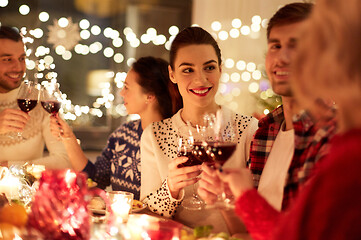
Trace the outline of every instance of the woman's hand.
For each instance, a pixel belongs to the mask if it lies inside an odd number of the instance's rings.
[[[170,191],[173,198],[178,198],[178,197],[180,190],[187,186],[191,185],[197,182],[198,180],[197,176],[201,173],[201,166],[199,165],[187,167],[178,167],[178,165],[183,163],[187,161],[189,159],[186,157],[178,157],[170,161],[170,162],[168,166],[169,171],[168,180],[168,186]]]
[[[203,164],[202,167],[203,172],[202,172],[200,181],[199,182],[198,193],[201,198],[209,205],[213,205],[216,201],[217,199],[217,195],[221,194],[222,192],[222,186],[221,181],[217,173],[217,170],[211,167],[206,164]]]
[[[72,130],[68,124],[60,118],[58,114],[54,115],[51,115],[50,118],[50,129],[52,134],[57,138],[69,139],[70,138],[76,138]]]
[[[237,198],[246,191],[253,188],[253,182],[251,174],[249,170],[245,168],[235,169],[222,169],[222,172],[203,164],[202,169],[203,170],[201,178],[199,182],[198,194],[206,203],[211,205],[214,204],[217,199],[217,195],[222,194],[222,183],[223,183],[226,195],[232,195]]]
[[[0,134],[2,134],[10,132],[20,132],[24,130],[26,124],[29,119],[30,118],[28,114],[20,110],[16,109],[6,109],[0,112]]]

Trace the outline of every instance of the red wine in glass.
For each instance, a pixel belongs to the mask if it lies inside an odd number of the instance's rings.
[[[208,143],[202,142],[195,142],[193,146],[193,151],[192,151],[194,156],[200,161],[209,165],[214,165],[214,160],[207,154],[207,150],[209,146],[208,147]]]
[[[32,110],[32,109],[36,107],[38,101],[37,100],[25,99],[17,99],[17,102],[19,107],[22,111],[27,113]]]
[[[61,103],[57,101],[41,101],[41,104],[44,109],[49,113],[55,115],[59,110],[61,106]]]
[[[235,150],[237,144],[233,142],[208,142],[207,155],[215,162],[221,166],[223,166],[227,160],[231,157]]]
[[[178,152],[178,157],[182,156],[187,157],[188,157],[188,160],[185,162],[177,165],[178,168],[190,166],[201,165],[203,162],[196,156],[194,154],[192,150],[186,151],[182,149],[182,150]]]

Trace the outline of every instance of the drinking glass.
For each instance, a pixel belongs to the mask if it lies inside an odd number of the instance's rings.
[[[238,140],[237,129],[236,123],[234,121],[230,116],[226,116],[222,114],[222,112],[218,111],[216,116],[207,116],[204,118],[208,125],[206,134],[207,148],[206,153],[210,159],[214,162],[214,166],[218,171],[222,171],[223,166],[230,158],[233,154],[235,152]],[[221,189],[222,193],[217,196],[217,200],[215,204],[216,207],[232,207],[232,199],[227,198],[226,194],[224,190],[224,185],[221,180]]]
[[[53,115],[56,115],[61,107],[61,93],[58,87],[58,83],[56,81],[53,81],[49,82],[45,82],[41,90],[40,97],[41,104],[44,109],[49,113]]]
[[[178,147],[177,151],[179,156],[183,156],[188,157],[187,161],[183,163],[178,165],[178,168],[183,167],[193,166],[202,164],[206,155],[205,153],[205,149],[203,145],[204,141],[199,127],[194,128],[190,126],[184,126],[179,129],[178,134]],[[197,193],[196,188],[196,184],[197,183],[193,184],[192,196],[185,198],[182,202],[182,206],[187,209],[192,210],[200,210],[204,207],[204,202],[200,198]]]
[[[19,107],[23,112],[27,113],[29,112],[36,107],[39,97],[39,87],[37,83],[33,81],[26,80],[21,84],[17,97],[17,103]],[[26,139],[21,132],[17,132],[15,136],[11,135],[11,137],[19,138],[22,139]]]

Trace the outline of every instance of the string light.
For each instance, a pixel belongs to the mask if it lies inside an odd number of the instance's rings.
[[[79,23],[81,39],[86,40],[91,39],[91,35],[96,36],[103,32],[104,36],[111,39],[112,46],[104,48],[103,53],[105,57],[113,59],[115,63],[121,63],[125,61],[129,67],[136,60],[133,58],[125,59],[123,54],[114,52],[115,48],[120,48],[123,44],[123,39],[127,40],[132,48],[136,48],[143,44],[163,45],[169,51],[171,43],[180,29],[176,26],[170,26],[168,30],[169,38],[162,34],[158,34],[155,28],[150,27],[138,38],[134,31],[129,27],[124,28],[123,31],[125,38],[120,37],[119,31],[108,27],[103,30],[97,25],[93,25],[86,19],[82,19]],[[266,80],[262,80],[262,76],[261,67],[252,62],[247,63],[242,60],[235,61],[234,59],[229,58],[224,61],[225,67],[231,71],[230,73],[222,73],[220,82],[219,92],[226,95],[216,97],[216,101],[229,101],[231,109],[237,109],[238,105],[232,98],[239,96],[241,92],[239,86],[228,86],[229,82],[237,83],[241,80],[248,83],[248,91],[252,93],[260,92],[260,98],[265,100],[274,96],[274,94]],[[226,41],[230,37],[234,39],[244,36],[248,36],[252,38],[258,38],[260,29],[267,27],[268,20],[255,15],[250,26],[244,25],[240,19],[236,18],[232,20],[228,30],[224,29],[222,23],[218,21],[212,22],[211,29],[218,33],[210,32],[214,37],[222,41]],[[66,94],[64,94],[64,115],[66,119],[73,120],[84,114],[89,114],[99,117],[103,116],[102,107],[108,109],[113,108],[114,95],[111,94],[110,83],[109,86],[104,88],[100,97],[93,103],[93,107],[86,106],[72,105],[71,101],[66,98]],[[39,46],[33,54],[37,57],[43,57],[42,62],[26,59],[26,65],[29,70],[38,69],[37,77],[49,80],[53,79],[57,77],[57,73],[52,71],[55,67],[54,59],[51,55],[50,48]],[[73,54],[86,55],[90,53],[95,54],[103,49],[102,43],[98,42],[93,42],[88,45],[80,44],[75,45],[74,52],[60,45],[55,46],[55,53],[59,55],[66,61],[71,59]],[[24,36],[25,42],[33,43],[34,39],[43,37],[44,33],[41,28],[37,28],[28,32],[32,37]],[[117,88],[122,88],[126,73],[124,72],[114,73],[114,82]],[[115,105],[112,111],[121,116],[125,116],[127,112],[123,104]],[[63,28],[67,27],[69,23],[68,18],[63,17],[58,20],[58,25]],[[50,17],[48,12],[41,12],[38,19],[42,22],[47,22]],[[19,6],[19,11],[22,15],[26,15],[30,12],[30,8],[26,5]],[[0,0],[0,7],[5,7],[9,2],[5,0]],[[49,72],[44,74],[47,69]],[[58,34],[62,35],[59,30]],[[32,49],[28,49],[30,53]]]

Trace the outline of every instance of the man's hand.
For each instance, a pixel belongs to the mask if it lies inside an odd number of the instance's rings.
[[[29,119],[30,118],[28,114],[20,110],[16,109],[6,109],[1,112],[0,113],[0,134],[3,134],[11,132],[22,132],[24,129],[26,124]]]

